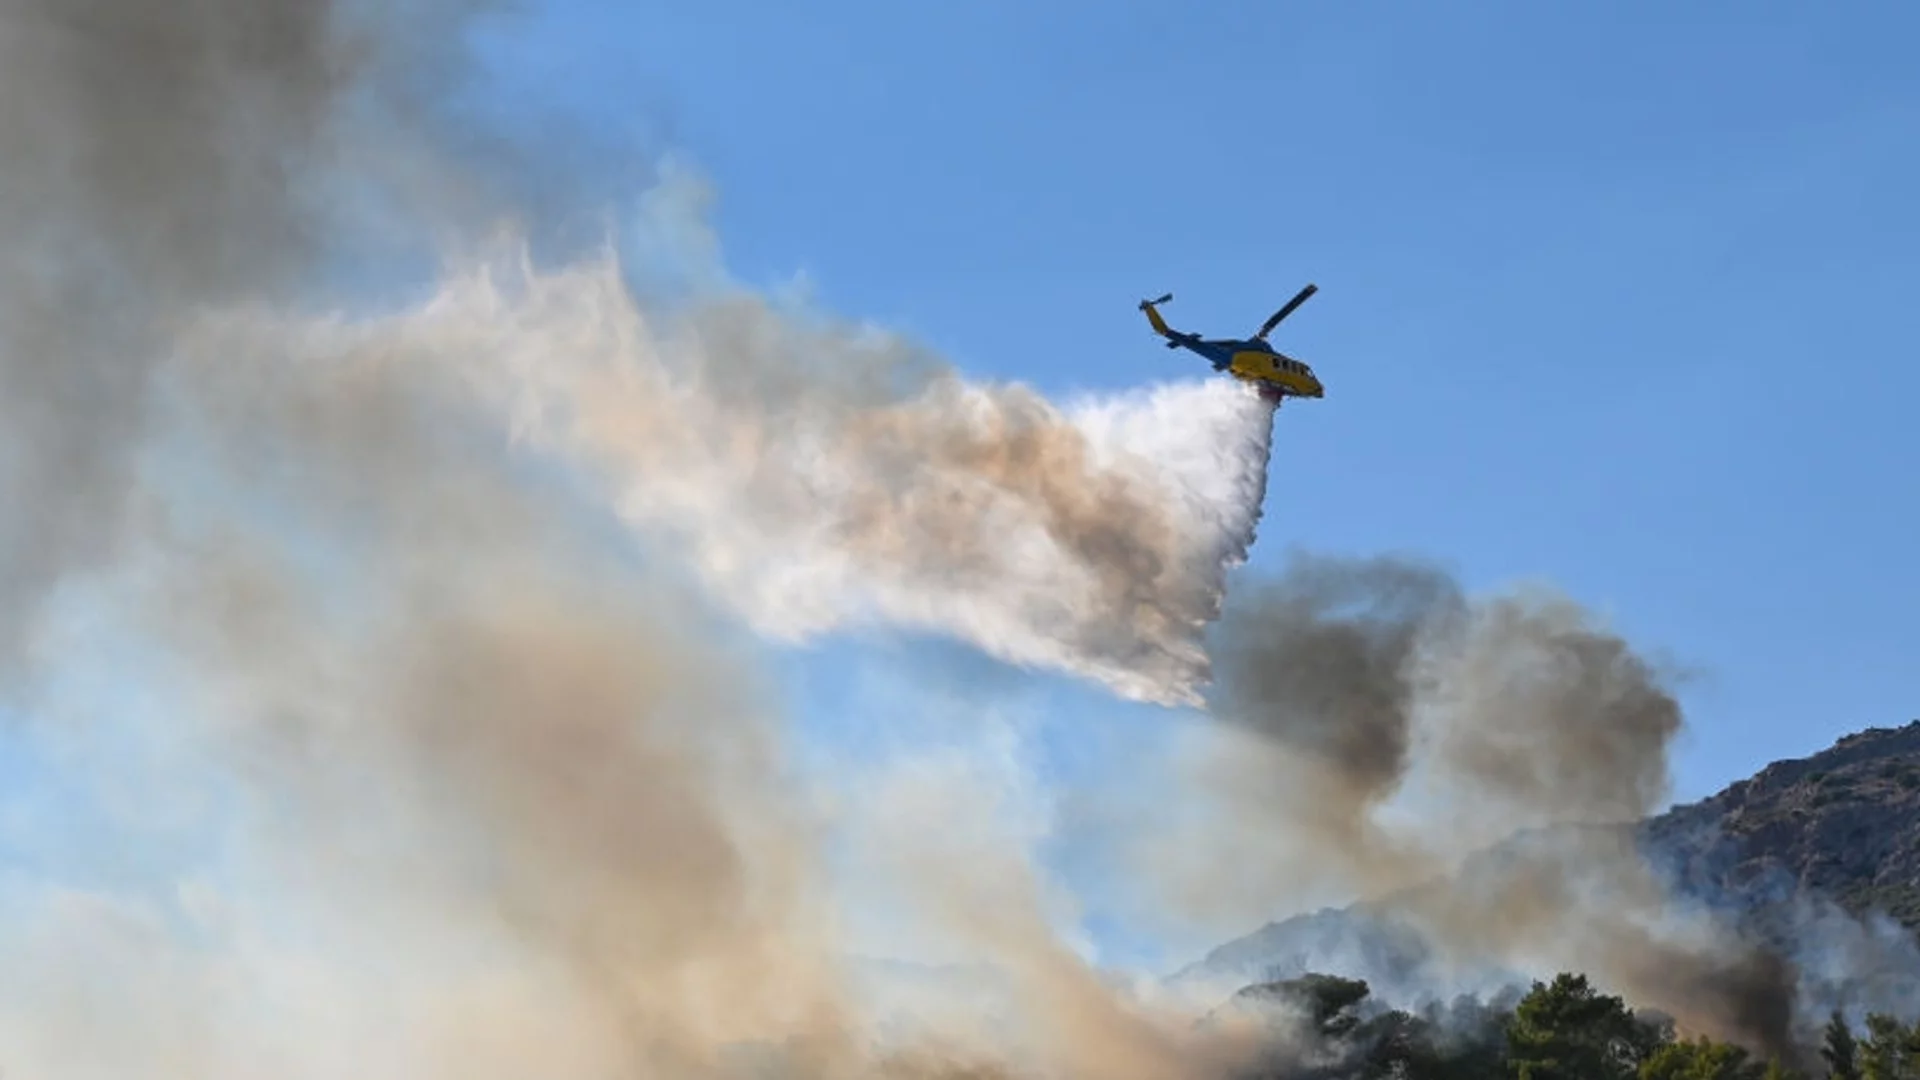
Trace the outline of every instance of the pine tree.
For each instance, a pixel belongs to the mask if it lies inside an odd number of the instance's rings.
[[[1851,1029],[1838,1009],[1832,1012],[1825,1031],[1821,1054],[1828,1066],[1828,1077],[1832,1080],[1862,1080],[1857,1058],[1857,1044]]]

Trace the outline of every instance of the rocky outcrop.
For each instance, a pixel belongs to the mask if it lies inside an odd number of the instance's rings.
[[[1642,847],[1665,864],[1684,890],[1693,894],[1757,906],[1791,896],[1812,895],[1830,899],[1855,916],[1881,911],[1914,930],[1920,930],[1920,720],[1899,728],[1872,728],[1840,739],[1831,748],[1803,759],[1777,762],[1709,798],[1670,810],[1641,826]]]
[[[1677,806],[1632,828],[1640,850],[1672,880],[1676,892],[1725,911],[1765,937],[1768,926],[1805,928],[1805,902],[1831,902],[1855,917],[1883,913],[1920,936],[1920,720],[1898,728],[1869,728],[1804,759],[1780,761],[1698,803]],[[1391,997],[1399,987],[1471,992],[1475,986],[1438,986],[1429,948],[1415,929],[1393,917],[1387,904],[1359,904],[1283,919],[1221,946],[1173,979],[1260,982],[1290,979],[1308,972],[1331,971],[1365,979]],[[1505,847],[1543,841],[1551,829],[1528,834],[1470,860],[1466,872],[1499,860]]]

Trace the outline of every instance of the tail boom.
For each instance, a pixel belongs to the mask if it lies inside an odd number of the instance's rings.
[[[1172,338],[1176,336],[1157,310],[1157,305],[1171,301],[1173,295],[1169,293],[1153,300],[1141,300],[1138,306],[1146,315],[1155,332],[1165,337]]]

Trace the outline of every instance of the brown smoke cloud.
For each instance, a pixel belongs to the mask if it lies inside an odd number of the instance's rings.
[[[579,510],[520,475],[485,421],[462,412],[416,367],[346,363],[309,370],[266,352],[185,352],[167,366],[169,433],[191,440],[191,451],[165,455],[133,556],[105,586],[116,615],[153,647],[182,692],[162,698],[166,738],[191,745],[190,761],[155,782],[238,781],[247,836],[238,861],[254,889],[214,894],[230,910],[210,961],[162,928],[145,927],[140,947],[112,932],[86,963],[61,970],[67,996],[37,997],[18,984],[9,1065],[64,1075],[108,1074],[129,1062],[181,1076],[284,1074],[403,1076],[622,1075],[644,1065],[686,1075],[729,1075],[728,1045],[804,1036],[828,1055],[852,1055],[827,914],[819,909],[806,801],[780,785],[777,713],[756,687],[751,664],[723,649],[693,611],[583,540]],[[161,1035],[138,1027],[95,1041],[63,1033],[82,1016],[144,1008],[127,986],[190,998],[196,1023]],[[289,921],[299,937],[337,935],[338,955],[317,959],[271,931]],[[344,1016],[358,1054],[328,1062]],[[129,973],[172,969],[178,983],[153,986]],[[245,1002],[249,984],[281,982],[261,1004]]]
[[[1182,900],[1252,896],[1285,909],[1360,896],[1409,919],[1450,962],[1534,971],[1578,969],[1693,1028],[1771,1051],[1789,1052],[1795,973],[1779,958],[1755,951],[1676,902],[1640,855],[1626,826],[1657,808],[1667,791],[1666,757],[1682,713],[1661,672],[1577,605],[1544,589],[1474,600],[1440,567],[1403,558],[1348,559],[1302,556],[1282,576],[1238,592],[1217,630],[1215,715],[1229,730],[1192,764],[1213,813],[1201,835],[1183,830],[1159,838],[1151,853],[1185,866]],[[1221,904],[1215,916],[1257,914]]]
[[[409,993],[329,1006],[352,1015],[376,1005],[411,1020],[403,1052],[382,1051],[353,1067],[364,1075],[744,1076],[771,1055],[790,1076],[1006,1075],[1087,1070],[1157,1080],[1225,1070],[1246,1050],[1246,1032],[1188,1032],[1184,1019],[1105,983],[1061,941],[1047,919],[1042,891],[1019,843],[966,829],[975,789],[964,776],[946,784],[894,784],[853,816],[874,858],[894,866],[911,908],[1008,975],[1008,995],[1026,1022],[986,1031],[939,1012],[919,1018],[924,1031],[881,1048],[869,1046],[870,1019],[851,993],[818,830],[827,823],[809,793],[784,782],[779,713],[757,688],[752,665],[688,598],[591,540],[595,508],[528,479],[476,399],[450,391],[439,366],[413,362],[407,337],[360,339],[338,355],[266,334],[191,336],[169,370],[171,419],[192,435],[196,475],[217,479],[219,499],[172,497],[144,530],[141,567],[126,587],[189,688],[177,711],[215,769],[244,780],[258,828],[259,870],[323,923],[349,913],[378,944],[362,942],[342,955],[362,963],[375,948]],[[276,1056],[308,1054],[311,1029],[281,1027],[253,1057],[210,1031],[189,1049],[241,1076]],[[443,952],[469,950],[491,958],[484,976],[455,977]],[[359,1001],[354,973],[335,992]]]
[[[343,138],[340,117],[350,92],[369,117],[405,120],[416,88],[455,66],[449,45],[473,4],[400,4],[377,23],[357,23],[329,0],[146,2],[139,0],[6,0],[0,7],[0,226],[9,240],[0,254],[0,502],[34,511],[9,514],[0,529],[0,663],[15,664],[41,598],[68,570],[85,571],[110,559],[123,539],[129,495],[140,486],[134,459],[149,431],[148,408],[166,336],[186,314],[208,303],[289,296],[327,242],[330,220],[323,211]],[[424,170],[403,151],[358,163],[433,189],[434,199],[405,198],[409,212],[455,202],[454,172]]]
[[[15,508],[0,537],[7,684],[43,719],[75,721],[56,740],[119,785],[107,804],[124,839],[199,822],[197,874],[134,885],[42,885],[9,894],[8,964],[0,980],[0,1067],[26,1075],[484,1077],[745,1076],[1007,1076],[1092,1070],[1145,1080],[1205,1073],[1234,1057],[1231,1037],[1205,1036],[1103,981],[1050,931],[1032,868],[1017,851],[916,833],[887,840],[916,906],[1009,971],[1013,1007],[1029,1016],[1024,1043],[932,1014],[916,1038],[879,1047],[847,985],[842,919],[823,877],[823,807],[788,775],[780,711],[725,625],[604,532],[605,505],[550,477],[605,462],[522,452],[492,391],[527,372],[487,367],[502,321],[342,320],[310,317],[330,260],[420,249],[458,259],[513,216],[511,162],[466,154],[436,113],[475,5],[430,2],[361,9],[317,0],[5,0],[0,15],[0,361],[4,499]],[[1180,575],[1220,565],[1196,562],[1128,479],[1132,460],[1021,390],[981,392],[945,379],[920,399],[868,384],[909,365],[860,365],[858,348],[826,333],[803,371],[811,434],[844,441],[828,458],[898,484],[842,490],[831,549],[898,566],[897,596],[928,575],[978,583],[967,545],[930,544],[996,513],[996,542],[1030,529],[1052,546],[1082,609],[1059,625],[1092,638],[1055,659],[1119,661],[1190,642],[1214,595]],[[788,355],[801,327],[719,306],[702,309],[698,352],[764,358],[769,334]],[[606,311],[576,339],[564,321],[523,324],[518,360],[590,350],[633,325]],[[131,684],[140,716],[85,721],[59,687],[105,680]],[[774,398],[709,381],[700,389],[720,417]],[[686,459],[652,454],[622,482],[640,486]],[[613,447],[634,412],[592,416]],[[613,372],[614,403],[647,407]],[[896,798],[860,817],[883,833]],[[105,641],[138,661],[108,672]],[[540,282],[610,282],[589,272]],[[1173,684],[1198,660],[1176,655]]]

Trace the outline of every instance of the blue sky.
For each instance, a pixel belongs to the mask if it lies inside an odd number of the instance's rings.
[[[1322,291],[1289,321],[1279,343],[1322,372],[1329,398],[1283,412],[1257,566],[1275,564],[1292,547],[1345,552],[1414,551],[1446,560],[1476,589],[1544,577],[1603,612],[1645,649],[1695,668],[1675,770],[1679,798],[1700,797],[1778,757],[1811,754],[1848,730],[1912,719],[1919,570],[1910,555],[1919,453],[1907,411],[1920,390],[1910,314],[1919,285],[1920,73],[1909,62],[1920,16],[1909,4],[1473,5],[1069,2],[616,4],[552,0],[512,33],[499,86],[566,107],[586,124],[685,154],[717,184],[716,225],[735,273],[769,283],[804,272],[828,307],[912,332],[973,374],[1027,380],[1051,393],[1120,388],[1168,376],[1190,361],[1156,346],[1133,302],[1171,289],[1177,327],[1246,333],[1306,280]]]

